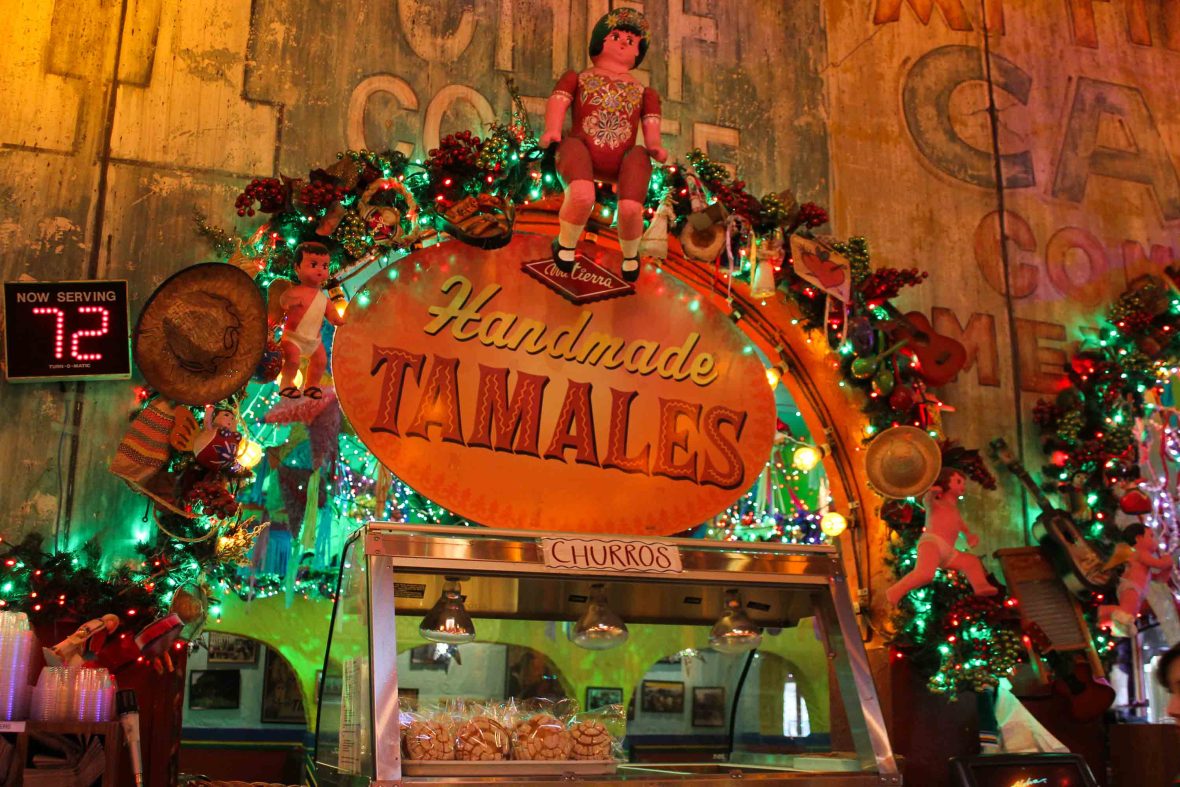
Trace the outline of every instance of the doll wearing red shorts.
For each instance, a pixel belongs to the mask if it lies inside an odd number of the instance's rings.
[[[611,182],[617,185],[618,205],[617,219],[623,278],[633,283],[639,276],[638,252],[643,230],[643,206],[651,174],[651,158],[664,163],[668,153],[660,144],[661,111],[659,94],[638,82],[629,72],[641,63],[648,47],[648,25],[642,14],[632,9],[619,7],[599,20],[592,33],[589,52],[593,66],[579,74],[569,70],[559,81],[547,103],[544,132],[540,141],[542,148],[557,143],[556,165],[566,193],[559,215],[559,236],[554,242],[554,261],[562,271],[572,272],[576,246],[595,204],[595,181]],[[567,113],[572,107],[573,125],[564,138],[561,129]],[[641,128],[644,146],[635,145]]]

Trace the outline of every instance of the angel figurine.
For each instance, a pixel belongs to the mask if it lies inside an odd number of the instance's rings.
[[[319,385],[327,366],[327,357],[322,341],[323,322],[325,318],[334,326],[343,324],[343,314],[335,308],[330,308],[330,299],[323,289],[330,275],[330,251],[322,244],[314,241],[301,243],[295,250],[294,269],[300,283],[292,285],[281,280],[272,283],[269,293],[273,310],[280,313],[284,326],[280,344],[283,356],[283,363],[280,378],[280,396],[293,399],[303,396],[312,399],[321,399],[323,394]],[[306,356],[309,360],[302,392],[293,384],[301,362]]]
[[[910,591],[931,583],[938,568],[952,569],[965,574],[976,596],[992,596],[998,594],[999,589],[990,583],[981,560],[977,556],[955,548],[960,532],[966,535],[968,546],[973,547],[979,543],[979,537],[969,530],[958,509],[958,502],[966,488],[966,476],[958,469],[944,468],[924,499],[926,522],[917,546],[917,560],[914,568],[886,591],[887,601],[894,607]]]
[[[1119,545],[1105,568],[1123,561],[1126,565],[1116,587],[1118,605],[1099,605],[1098,610],[1099,627],[1110,629],[1117,636],[1127,636],[1134,631],[1134,621],[1147,594],[1149,584],[1154,576],[1158,578],[1171,569],[1172,563],[1170,556],[1158,556],[1158,545],[1154,532],[1144,524],[1135,523],[1126,527],[1122,533],[1125,543]]]
[[[631,8],[616,8],[601,18],[594,27],[588,49],[592,66],[578,74],[571,70],[561,77],[546,105],[545,128],[539,142],[543,149],[557,143],[556,167],[564,187],[564,200],[559,213],[559,234],[552,247],[556,266],[566,273],[574,271],[577,244],[595,205],[595,181],[617,183],[618,204],[617,217],[623,279],[633,283],[639,276],[639,247],[644,228],[643,209],[652,169],[651,160],[667,161],[667,151],[660,145],[661,111],[659,95],[629,74],[643,61],[649,45],[649,26],[643,15]],[[573,126],[563,138],[562,124],[572,106]],[[643,134],[643,148],[635,145],[640,127]]]

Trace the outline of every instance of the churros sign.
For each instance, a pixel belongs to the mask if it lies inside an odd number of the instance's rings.
[[[489,252],[451,242],[413,253],[399,263],[395,275],[379,274],[368,285],[368,306],[354,302],[334,342],[333,374],[342,408],[362,441],[401,479],[440,505],[474,521],[496,527],[591,533],[668,534],[687,529],[722,511],[750,486],[768,459],[775,428],[774,398],[757,353],[731,321],[676,279],[645,270],[632,296],[589,304],[570,304],[521,271],[521,263],[548,255],[549,238],[518,234],[507,247]]]

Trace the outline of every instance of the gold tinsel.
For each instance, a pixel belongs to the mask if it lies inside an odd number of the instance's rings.
[[[262,523],[252,527],[256,517],[252,516],[244,520],[229,522],[224,528],[218,538],[215,554],[218,561],[222,563],[233,563],[240,566],[249,565],[248,555],[258,536],[269,523]]]

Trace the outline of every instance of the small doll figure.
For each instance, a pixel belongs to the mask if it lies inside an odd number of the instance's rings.
[[[1106,567],[1118,562],[1127,562],[1117,585],[1118,605],[1099,605],[1098,610],[1099,626],[1110,630],[1120,636],[1129,636],[1134,630],[1134,621],[1147,594],[1148,586],[1154,575],[1160,576],[1170,570],[1172,563],[1170,557],[1157,555],[1158,545],[1154,532],[1142,523],[1129,524],[1123,531],[1124,545],[1119,545]]]
[[[178,451],[191,452],[200,466],[208,470],[229,473],[235,475],[245,472],[238,461],[238,454],[244,437],[238,429],[238,414],[234,409],[216,408],[209,404],[205,409],[203,421],[199,424],[186,408],[177,408],[176,419],[170,435],[170,443]]]
[[[312,399],[323,398],[319,384],[327,365],[326,352],[322,343],[322,325],[325,318],[336,327],[343,323],[343,316],[334,308],[328,308],[330,301],[323,288],[329,278],[330,254],[327,247],[317,242],[305,242],[296,247],[294,268],[300,282],[275,291],[272,284],[271,298],[276,296],[285,322],[280,344],[283,355],[283,364],[280,376],[280,396],[295,399],[305,396]],[[303,357],[309,358],[303,393],[293,385]]]
[[[595,205],[595,180],[617,184],[618,205],[617,216],[623,278],[632,283],[639,277],[639,247],[643,229],[643,207],[652,168],[650,159],[666,162],[667,152],[660,144],[661,114],[659,94],[641,84],[628,73],[642,62],[649,45],[649,27],[643,15],[630,8],[617,8],[600,19],[592,31],[589,51],[592,67],[580,73],[570,71],[560,78],[546,106],[545,129],[539,142],[543,149],[557,142],[556,167],[564,185],[564,200],[559,213],[560,229],[553,246],[555,265],[567,273],[573,270],[576,257],[575,248]],[[562,127],[566,112],[573,106],[573,126],[563,139]],[[635,145],[640,125],[643,133],[643,148]]]
[[[954,569],[966,575],[976,596],[993,596],[1000,591],[989,582],[983,563],[975,555],[956,549],[956,542],[960,533],[966,534],[969,547],[977,546],[979,537],[969,531],[958,509],[958,502],[966,487],[966,475],[953,468],[944,468],[936,482],[925,496],[926,524],[917,546],[916,567],[886,591],[887,601],[894,607],[908,592],[931,583],[938,568]]]
[[[195,436],[192,449],[198,464],[209,469],[233,472],[239,470],[237,458],[239,449],[243,436],[238,430],[238,417],[235,411],[227,409],[214,410],[211,406],[207,406],[202,430]]]

